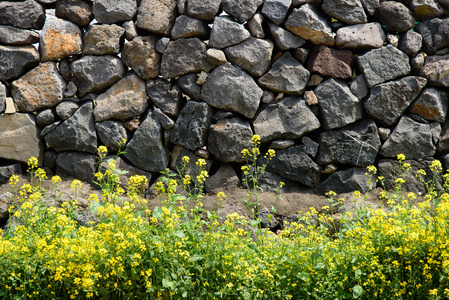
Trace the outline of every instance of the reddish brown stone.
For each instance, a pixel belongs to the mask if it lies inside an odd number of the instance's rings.
[[[353,71],[352,69],[354,64],[354,57],[352,52],[348,50],[338,50],[327,47],[323,45],[320,45],[314,48],[309,58],[308,69],[313,73],[317,73],[323,76],[339,79],[351,79]]]
[[[45,24],[40,36],[41,61],[57,60],[81,52],[82,48],[81,31],[78,26],[68,21],[60,19],[48,19]]]

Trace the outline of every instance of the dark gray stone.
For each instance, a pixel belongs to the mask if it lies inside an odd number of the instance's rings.
[[[180,86],[184,93],[188,95],[190,97],[195,100],[199,100],[201,96],[201,87],[200,85],[196,83],[198,79],[198,75],[193,73],[191,74],[184,75],[179,77],[177,81],[177,85]]]
[[[253,118],[259,106],[263,91],[257,85],[252,77],[240,69],[235,67],[231,64],[225,64],[217,67],[211,74],[202,88],[201,97],[203,101],[216,108],[238,113],[242,114],[248,118]]]
[[[318,185],[321,177],[321,168],[309,155],[306,150],[304,145],[296,145],[285,149],[276,151],[276,155],[268,164],[266,170],[274,173],[284,178],[299,182],[310,187],[314,187]]]
[[[412,12],[417,21],[422,21],[435,18],[439,18],[443,16],[445,12],[443,8],[437,1],[433,0],[413,0],[410,5],[410,9]]]
[[[209,41],[209,46],[215,48],[222,49],[234,45],[238,44],[247,39],[251,36],[249,31],[243,26],[233,21],[231,18],[225,16],[223,17],[216,17],[213,23]]]
[[[239,23],[243,23],[250,19],[255,13],[257,9],[263,2],[263,0],[222,0],[222,7],[224,11],[236,19]]]
[[[36,1],[32,0],[28,0],[24,1],[0,1],[0,25],[9,25],[21,28],[28,29],[41,29],[44,24],[45,20],[45,14],[44,7]]]
[[[32,30],[21,29],[11,26],[6,26],[0,25],[0,43],[4,44],[17,45],[23,45],[34,44],[39,42],[39,34]]]
[[[264,142],[282,138],[295,139],[320,127],[320,123],[316,117],[305,102],[305,101],[297,97],[292,96],[288,96],[276,103],[270,104],[263,108],[254,119],[253,124],[255,133],[261,137],[261,141]]]
[[[412,71],[412,74],[417,75],[419,74],[424,65],[425,59],[424,53],[423,52],[419,52],[416,56],[410,59],[410,63]]]
[[[327,192],[332,191],[336,192],[337,194],[342,193],[349,193],[355,191],[359,191],[362,193],[368,192],[370,187],[369,183],[370,177],[369,175],[364,175],[367,173],[365,169],[356,167],[341,171],[334,172],[325,180],[318,186],[312,191],[317,194],[325,195]]]
[[[433,56],[427,56],[425,59],[424,65],[421,70],[419,75],[427,78],[428,84],[434,86],[438,86],[449,87],[449,55],[444,55],[442,56],[437,55]]]
[[[163,37],[157,42],[155,48],[159,53],[163,54],[169,43],[171,41],[170,38],[166,37]]]
[[[379,153],[385,157],[395,157],[400,153],[404,154],[406,158],[411,159],[422,158],[432,156],[436,153],[436,148],[433,142],[433,138],[430,125],[417,122],[408,117],[403,116],[400,120],[390,136],[382,146]]]
[[[305,40],[300,37],[295,35],[288,31],[272,23],[269,23],[269,29],[272,35],[274,41],[277,47],[281,50],[285,50],[297,48],[302,46],[305,44]]]
[[[206,179],[205,186],[206,191],[210,194],[216,194],[222,191],[226,192],[227,191],[231,191],[235,189],[240,185],[240,181],[235,172],[233,168],[230,164],[221,164],[221,165],[217,172]]]
[[[430,121],[436,121],[440,123],[444,123],[446,119],[447,112],[449,103],[449,94],[447,90],[439,88],[429,87],[424,89],[420,95],[416,99],[412,104],[409,109],[411,113],[416,114]]]
[[[305,150],[311,157],[315,158],[318,152],[319,146],[319,144],[310,138],[306,136],[304,136],[300,139],[304,146],[305,144]]]
[[[263,75],[267,71],[270,66],[272,53],[274,45],[271,41],[250,37],[250,38],[241,43],[237,45],[226,48],[224,51],[228,60],[248,72],[252,75],[258,77]]]
[[[340,21],[344,22],[348,24],[358,24],[367,22],[367,16],[365,12],[361,0],[324,0],[321,6],[322,10],[327,14],[332,17]]]
[[[45,127],[55,122],[55,114],[53,110],[51,109],[45,109],[41,111],[36,113],[36,122],[37,126],[41,127]]]
[[[366,53],[356,57],[356,63],[364,76],[370,88],[377,84],[382,83],[386,81],[395,79],[409,74],[411,69],[409,63],[409,59],[407,55],[390,44],[381,48],[371,50]]]
[[[61,0],[56,2],[55,15],[60,18],[68,20],[82,27],[87,27],[94,17],[92,11],[92,5],[89,1],[79,0]]]
[[[363,105],[359,98],[352,94],[346,82],[342,80],[331,78],[320,84],[314,91],[318,100],[318,104],[320,108],[320,112],[324,129],[328,130],[342,127],[361,119],[363,111]]]
[[[158,108],[156,108],[158,107],[154,108],[153,112],[155,116],[158,120],[163,128],[163,129],[168,130],[172,128],[174,126],[175,122],[171,119]]]
[[[445,153],[449,152],[449,120],[446,120],[446,121],[443,126],[442,131],[440,135],[439,140],[437,146],[437,151],[440,153]]]
[[[379,48],[383,46],[386,40],[386,36],[380,24],[376,22],[371,23],[361,24],[349,26],[345,26],[337,30],[336,37],[336,45],[344,49],[364,49]]]
[[[186,39],[182,38],[171,42],[170,42],[164,52],[162,57],[161,68],[161,74],[165,79],[174,78],[185,74],[211,70],[210,69],[214,66],[208,62],[206,53],[207,49],[206,44],[197,38],[192,38]]]
[[[20,164],[18,163],[11,163],[13,164],[1,165],[0,166],[0,184],[3,184],[8,183],[9,180],[12,175],[18,175],[22,174],[22,169]]]
[[[321,133],[318,140],[319,145],[319,150],[317,160],[320,165],[326,165],[331,163],[348,164],[355,166],[365,167],[374,163],[376,157],[381,145],[377,127],[374,121],[370,119],[365,119],[339,130],[327,131]]]
[[[170,168],[178,173],[180,172],[182,167],[185,166],[183,171],[183,175],[190,175],[194,182],[198,173],[199,166],[196,165],[197,162],[201,157],[197,155],[193,152],[179,145],[175,145],[171,153],[171,159]],[[210,171],[212,164],[212,160],[206,159],[206,165],[202,168],[208,172]],[[189,159],[188,163],[183,162],[182,158],[186,155]]]
[[[293,1],[289,0],[265,0],[262,6],[261,13],[275,24],[280,25],[284,20]]]
[[[90,154],[79,152],[75,152],[70,151],[66,152],[60,152],[56,160],[56,174],[66,175],[75,178],[91,184],[94,179],[94,175],[96,172],[96,157],[94,154]]]
[[[5,86],[0,82],[0,114],[4,112],[6,108],[6,92],[7,90]]]
[[[414,31],[409,30],[403,35],[402,36],[399,42],[399,49],[411,57],[416,56],[421,49],[422,45],[422,36],[418,33]]]
[[[441,49],[449,47],[449,39],[447,38],[449,35],[449,18],[441,19],[435,18],[433,19],[424,21],[417,24],[415,30],[422,35],[423,42],[423,48],[424,52],[430,55]]]
[[[76,151],[92,153],[96,153],[97,149],[97,138],[93,114],[93,106],[92,102],[86,102],[85,104],[81,105],[79,109],[68,119],[61,123],[61,124],[44,136],[46,143],[55,150],[59,152],[64,151]]]
[[[40,58],[39,53],[34,46],[4,46],[0,45],[0,61],[2,62],[0,65],[0,80],[9,80],[18,78],[28,70],[37,66]]]
[[[274,215],[272,215],[266,207],[262,207],[259,212],[260,224],[261,228],[266,228],[273,229],[278,226],[279,226],[279,222],[277,220]]]
[[[159,123],[150,110],[143,121],[135,132],[133,137],[128,144],[124,151],[126,152],[124,155],[131,163],[143,170],[150,172],[159,172],[163,171],[167,168],[169,161],[169,151],[163,144],[163,132]]]
[[[100,23],[107,24],[111,24],[131,20],[134,18],[137,12],[137,5],[136,0],[94,0],[92,7],[92,12],[96,20]]]
[[[124,127],[122,122],[110,120],[94,124],[99,138],[102,144],[106,146],[107,148],[113,152],[115,152],[119,149],[119,144],[123,139],[127,139],[127,133]]]
[[[333,46],[335,42],[335,36],[330,25],[328,18],[315,7],[311,4],[307,3],[298,8],[293,10],[293,11],[287,19],[284,26],[290,31],[306,40],[308,40],[315,44],[322,44],[330,46]]]
[[[358,75],[350,82],[349,86],[351,91],[357,98],[362,99],[368,95],[369,90],[367,86],[367,84],[363,76],[364,75]]]
[[[171,30],[174,24],[175,20],[177,16],[177,1],[173,0],[142,0],[138,10],[136,27],[138,27],[160,35],[169,36]]]
[[[93,25],[89,27],[83,38],[83,55],[99,55],[116,54],[120,52],[120,41],[125,32],[125,29],[117,25],[113,24],[114,25]]]
[[[199,36],[197,37],[206,37],[209,35],[210,29],[207,23],[201,20],[190,17],[186,15],[180,15],[175,21],[175,23],[171,32],[171,39],[186,38]]]
[[[208,130],[212,120],[213,110],[207,103],[201,102],[188,101],[182,110],[171,132],[170,140],[172,143],[180,145],[192,151],[206,145]]]
[[[258,79],[259,86],[278,92],[284,92],[290,94],[299,95],[303,93],[309,80],[310,72],[291,56],[289,52],[287,52],[274,63],[268,73]]]
[[[207,148],[214,156],[216,158],[223,162],[228,163],[232,162],[241,163],[246,161],[244,157],[242,157],[242,150],[251,148],[251,139],[253,135],[253,132],[249,123],[238,118],[233,118],[229,119],[220,119],[217,123],[210,126],[209,130]]]
[[[174,118],[178,116],[181,105],[181,97],[182,95],[180,87],[176,85],[172,85],[169,81],[159,78],[147,81],[146,84],[147,89],[147,93],[149,97],[155,106],[159,108],[162,112],[170,117]]]
[[[129,41],[131,41],[138,36],[137,30],[137,26],[135,24],[132,20],[128,20],[130,21],[125,21],[122,25],[122,26],[125,30],[125,38]]]
[[[412,76],[408,76],[397,80],[384,83],[375,86],[371,89],[371,93],[369,97],[365,102],[365,109],[371,117],[378,121],[383,125],[389,126],[397,122],[397,121],[421,91],[426,84],[427,80],[422,77]]]
[[[135,71],[138,76],[145,80],[151,79],[159,76],[161,58],[160,54],[156,51],[156,47],[157,39],[155,36],[140,36],[135,38],[131,41],[125,44],[122,51],[122,59],[124,63]]]
[[[73,62],[70,67],[74,78],[78,83],[78,88],[79,96],[83,97],[89,93],[94,92],[102,92],[124,77],[125,73],[125,67],[120,58],[109,55],[104,56],[85,56]]]
[[[219,11],[222,0],[187,0],[187,13],[192,17],[208,21],[213,20]]]
[[[258,13],[257,13],[250,19],[247,22],[249,30],[252,36],[258,38],[264,38],[265,36],[263,25],[264,18],[262,14]]]
[[[72,116],[77,110],[79,107],[80,106],[76,103],[72,101],[64,101],[62,102],[56,106],[56,112],[58,115],[62,120],[66,120]]]
[[[125,77],[111,87],[104,93],[98,96],[95,101],[94,117],[96,122],[99,122],[110,119],[122,120],[126,120],[139,115],[143,114],[148,107],[148,102],[146,93],[145,82],[136,75],[134,74]]]
[[[365,10],[369,17],[374,15],[376,10],[380,5],[380,0],[362,0],[362,4]]]
[[[415,19],[412,14],[408,7],[403,4],[399,2],[391,1],[383,1],[380,5],[376,10],[375,16],[377,21],[386,26],[387,30],[394,32],[404,32],[414,27],[415,25]]]
[[[270,144],[269,148],[272,149],[285,149],[294,145],[295,144],[294,140],[275,140]]]

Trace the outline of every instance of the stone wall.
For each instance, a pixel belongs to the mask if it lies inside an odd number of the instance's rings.
[[[318,194],[332,189],[338,192],[367,189],[365,167],[375,163],[382,175],[391,174],[392,163],[398,153],[403,153],[416,169],[424,166],[435,157],[446,162],[449,149],[449,123],[447,119],[449,75],[449,0],[404,0],[400,2],[372,0],[78,0],[0,1],[0,178],[3,182],[13,173],[19,172],[30,156],[36,156],[47,170],[88,180],[93,180],[96,148],[102,144],[117,152],[116,140],[127,139],[126,153],[118,161],[119,168],[146,175],[153,180],[167,167],[174,169],[182,156],[189,155],[193,163],[199,157],[208,158],[211,174],[206,186],[209,192],[240,184],[241,150],[249,146],[253,134],[260,135],[264,152],[271,146],[277,153],[261,182],[264,187],[274,186],[280,181],[287,181],[286,190],[295,185],[313,187]],[[423,189],[416,181],[410,189]],[[57,18],[48,15],[52,10]]]

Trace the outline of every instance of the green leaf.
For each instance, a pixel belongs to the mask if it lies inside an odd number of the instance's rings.
[[[254,250],[257,254],[261,255],[261,252],[260,251],[254,243],[249,243],[247,244],[250,249]]]
[[[190,262],[194,262],[202,260],[204,257],[205,256],[197,255],[193,255],[195,256],[191,256],[189,259]]]
[[[158,218],[156,219],[160,219],[162,215],[163,212],[161,208],[159,207],[155,207],[155,209],[153,211],[153,217]]]
[[[360,297],[362,295],[364,290],[363,289],[360,285],[355,285],[353,288],[353,298],[356,299]]]
[[[356,279],[360,279],[361,277],[362,272],[360,271],[362,270],[358,269],[356,270],[355,271],[355,277]]]
[[[180,238],[184,238],[185,236],[184,232],[181,230],[179,230],[175,232],[174,235]]]
[[[301,272],[298,276],[298,278],[305,282],[306,281],[309,279],[309,274],[304,272]]]
[[[252,226],[255,226],[259,224],[260,222],[260,220],[252,220],[248,223]]]
[[[321,262],[320,262],[316,264],[315,269],[324,269],[325,268],[325,264]]]

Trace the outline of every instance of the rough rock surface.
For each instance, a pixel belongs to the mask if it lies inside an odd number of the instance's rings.
[[[160,78],[155,79],[147,81],[146,84],[147,89],[147,93],[149,97],[155,106],[159,108],[162,112],[170,117],[174,118],[178,116],[181,105],[181,97],[182,95],[181,90],[178,86]]]
[[[431,20],[423,21],[416,25],[416,31],[421,34],[423,41],[423,49],[428,55],[433,54],[437,51],[444,48],[449,47],[449,39],[446,38],[449,34],[449,19],[440,19],[436,18]]]
[[[209,41],[209,46],[215,48],[222,49],[234,45],[238,44],[247,39],[251,36],[249,31],[242,25],[238,24],[228,17],[218,17],[214,19]]]
[[[47,61],[56,60],[79,53],[82,49],[82,34],[80,28],[76,25],[69,21],[60,19],[47,19],[40,35],[39,45],[41,54],[41,61]]]
[[[157,34],[168,36],[174,24],[176,17],[177,2],[174,0],[142,0],[141,4],[140,4],[137,16],[137,26],[141,28]]]
[[[377,9],[375,14],[378,20],[382,25],[386,26],[387,30],[394,32],[404,32],[414,27],[415,25],[415,19],[412,13],[407,6],[402,3],[394,1],[383,1]]]
[[[443,8],[437,1],[433,0],[413,0],[412,2],[411,0],[410,11],[411,9],[413,15],[416,19],[418,21],[423,21],[429,19],[438,18],[443,16],[445,12]]]
[[[400,153],[404,154],[406,158],[411,159],[422,158],[432,156],[435,154],[436,148],[434,144],[430,125],[417,122],[410,118],[403,115],[390,136],[382,146],[379,153],[385,157],[395,157]]]
[[[171,38],[174,39],[182,38],[197,37],[195,36],[203,37],[207,37],[210,31],[210,29],[207,24],[207,23],[201,20],[190,17],[186,15],[180,15],[175,21],[173,28],[171,32]]]
[[[137,2],[134,0],[94,0],[92,7],[92,11],[97,21],[104,24],[110,24],[117,23],[125,21],[130,20],[136,15],[137,9]]]
[[[222,0],[222,7],[224,11],[236,19],[239,23],[243,23],[250,19],[255,13],[257,9],[263,2],[263,0]]]
[[[294,96],[287,96],[278,102],[270,104],[261,110],[254,119],[253,124],[255,133],[261,137],[261,141],[264,142],[282,138],[289,138],[294,139],[299,137],[320,127],[320,123],[316,117],[305,102],[304,100]]]
[[[368,95],[369,91],[367,84],[363,76],[364,75],[358,75],[352,80],[351,81],[349,85],[351,91],[357,98],[362,99],[366,97]]]
[[[206,44],[197,38],[192,38],[186,39],[182,38],[171,42],[170,42],[164,52],[162,57],[160,74],[165,78],[171,78],[190,73],[199,72],[205,70],[209,70],[214,66],[208,62],[206,53],[207,49]]]
[[[156,77],[159,75],[161,59],[161,55],[156,51],[156,45],[157,41],[156,37],[152,36],[145,36],[143,37],[137,37],[132,40],[124,45],[122,53],[122,59],[125,64],[126,65],[134,70],[138,76],[145,80],[151,79]]]
[[[145,82],[136,75],[131,75],[122,79],[111,87],[104,93],[98,96],[95,101],[95,108],[93,113],[95,118],[95,122],[100,122],[111,119],[122,120],[126,120],[144,113],[148,106],[145,84]]]
[[[199,100],[201,96],[201,87],[197,82],[198,78],[197,74],[192,73],[192,74],[183,75],[178,78],[177,83],[180,86],[184,93],[190,97],[195,100]]]
[[[253,118],[259,106],[259,105],[263,92],[255,82],[253,78],[243,71],[235,67],[231,64],[225,64],[217,67],[211,74],[202,88],[201,95],[202,100],[214,107],[225,110],[242,114],[249,118]]]
[[[14,114],[0,114],[0,158],[6,159],[22,163],[26,163],[30,157],[36,157],[41,164],[43,157],[43,148],[38,136],[38,131],[36,127],[34,114],[25,113],[18,113]]]
[[[0,65],[0,80],[8,80],[15,79],[21,76],[23,73],[39,64],[39,60],[40,58],[39,53],[34,46],[6,46],[0,45],[0,61],[2,62]]]
[[[77,151],[91,153],[96,153],[97,149],[97,137],[95,129],[93,113],[93,106],[92,102],[86,102],[68,119],[63,122],[44,136],[46,143],[55,150],[59,152],[64,151]]]
[[[390,44],[381,48],[371,50],[366,53],[356,57],[356,61],[370,88],[377,84],[403,76],[408,75],[411,69],[409,63],[409,59],[407,55]]]
[[[213,110],[207,103],[202,102],[188,101],[182,110],[171,132],[170,140],[172,143],[180,145],[192,151],[206,145],[208,130],[212,120]]]
[[[12,83],[12,94],[17,105],[20,111],[25,112],[31,112],[45,108],[56,106],[58,104],[63,100],[63,94],[67,84],[59,74],[54,62],[46,62],[37,67]]]
[[[354,64],[354,56],[352,52],[348,50],[338,50],[327,47],[323,45],[320,45],[315,47],[309,55],[308,70],[313,73],[317,73],[325,77],[329,77],[343,79],[351,79],[353,74],[352,68]]]
[[[446,119],[447,112],[449,104],[449,95],[448,91],[440,88],[429,87],[424,89],[420,95],[416,99],[412,104],[409,109],[411,113],[418,115],[430,121],[436,121],[440,123],[444,123]]]
[[[42,127],[42,128],[47,126],[55,122],[56,114],[54,110],[50,109],[45,109],[38,112],[35,117],[37,126]]]
[[[248,20],[248,27],[250,32],[253,37],[260,38],[265,38],[265,33],[263,28],[263,24],[264,18],[262,14],[258,13],[256,13],[252,18]]]
[[[7,89],[6,89],[5,85],[3,85],[0,81],[0,114],[4,112],[6,108],[6,93]]]
[[[367,23],[367,16],[364,9],[361,0],[324,0],[321,7],[325,13],[334,18],[340,21],[344,22],[348,24],[352,24]]]
[[[89,1],[81,0],[60,0],[56,2],[55,15],[60,18],[68,20],[82,27],[86,27],[93,20],[92,5]]]
[[[321,44],[331,46],[333,46],[335,42],[335,37],[327,17],[318,11],[316,7],[311,4],[307,3],[298,8],[294,9],[292,13],[287,19],[284,26],[290,31],[306,40],[308,40],[315,44]]]
[[[397,121],[413,101],[419,94],[427,82],[426,78],[414,76],[408,76],[400,79],[376,85],[371,89],[371,93],[369,97],[365,102],[365,109],[371,117],[372,117],[383,125],[389,126],[397,122]]]
[[[37,43],[39,40],[39,34],[33,30],[21,29],[12,26],[8,26],[0,25],[0,43],[12,45],[25,45]]]
[[[320,84],[314,91],[318,100],[321,114],[323,127],[327,130],[338,128],[349,124],[361,119],[363,112],[363,105],[359,98],[352,94],[346,82],[336,79],[331,78]]]
[[[421,70],[419,75],[427,78],[429,85],[438,86],[449,87],[449,55],[445,55],[441,56],[436,55],[434,56],[427,56],[425,60],[424,65]]]
[[[418,33],[414,31],[409,30],[402,36],[399,42],[399,49],[411,57],[412,57],[416,56],[421,49],[422,45],[422,36]]]
[[[284,20],[293,1],[289,0],[265,0],[261,9],[261,13],[275,24],[280,25]]]
[[[94,124],[99,138],[102,144],[104,145],[113,152],[117,151],[119,146],[118,142],[122,142],[122,139],[127,139],[127,133],[124,127],[122,122],[110,120]]]
[[[62,174],[76,178],[77,178],[85,182],[92,182],[94,179],[94,175],[97,169],[96,162],[96,155],[92,154],[70,151],[66,151],[58,154],[56,161],[56,171],[58,174]]]
[[[358,24],[359,25],[346,26],[339,28],[336,33],[336,46],[340,47],[344,49],[363,49],[378,48],[382,47],[386,40],[386,36],[380,24],[376,22],[372,22],[374,23]]]
[[[240,185],[240,181],[235,172],[233,168],[230,164],[222,164],[215,174],[211,175],[207,180],[206,178],[205,187],[206,191],[211,194],[216,194],[221,191],[231,191],[236,188]]]
[[[169,154],[163,142],[163,134],[161,126],[150,110],[143,121],[140,125],[138,129],[134,132],[134,136],[129,142],[126,148],[124,156],[132,163],[142,169],[149,172],[159,172],[164,170],[167,168],[169,161]]]
[[[0,184],[3,184],[8,183],[9,180],[12,175],[17,175],[22,174],[22,168],[20,164],[18,163],[10,163],[12,164],[0,165]],[[9,215],[5,216],[8,217],[8,216]]]
[[[270,66],[272,52],[274,47],[272,42],[268,40],[259,39],[250,37],[250,38],[243,42],[237,45],[226,48],[224,51],[228,60],[233,63],[240,67],[244,70],[248,72],[252,75],[258,77],[263,75],[267,71]]]
[[[219,11],[222,0],[188,0],[187,3],[187,11],[188,15],[192,16],[192,17],[207,21],[215,19],[214,18],[218,12]]]
[[[371,179],[369,175],[365,175],[367,171],[363,168],[355,167],[357,168],[350,168],[346,170],[334,172],[318,186],[314,189],[314,193],[324,195],[329,191],[333,191],[337,193],[349,193],[355,191],[359,191],[362,193],[368,192],[369,188],[370,188],[369,181]]]
[[[207,146],[208,150],[219,160],[226,163],[234,162],[241,163],[245,162],[245,158],[242,157],[242,150],[251,148],[251,139],[253,135],[253,132],[249,123],[238,118],[232,118],[230,119],[220,119],[217,123],[210,126],[209,130]]]
[[[114,25],[93,25],[89,27],[83,38],[83,55],[97,55],[118,54],[120,51],[120,41],[125,32],[125,29],[117,25],[113,24]]]
[[[64,101],[62,102],[56,106],[56,112],[59,117],[63,120],[66,120],[72,116],[76,111],[79,107],[78,103],[71,101]]]
[[[263,76],[259,78],[258,82],[260,86],[277,92],[283,92],[296,95],[299,95],[303,93],[309,80],[310,72],[291,56],[290,52],[287,52],[273,64],[271,69]]]
[[[44,24],[45,20],[45,12],[43,6],[37,2],[33,0],[28,0],[24,1],[0,1],[0,25],[8,25],[15,26],[20,28],[29,29],[41,29]]]
[[[122,78],[125,73],[125,66],[119,58],[110,55],[100,56],[91,56],[89,55],[75,61],[71,64],[70,68],[73,74],[74,78],[78,83],[78,88],[79,96],[83,97],[92,92],[101,92],[111,86]]]
[[[332,163],[347,164],[363,167],[374,163],[377,154],[381,146],[380,140],[377,127],[374,121],[369,119],[365,119],[341,129],[322,132],[319,137],[318,142],[320,145],[317,160],[320,165],[324,165]]]
[[[272,23],[269,23],[269,29],[273,39],[277,47],[281,50],[286,50],[291,49],[298,48],[302,46],[306,43],[305,40],[300,37],[295,35],[288,31]]]

